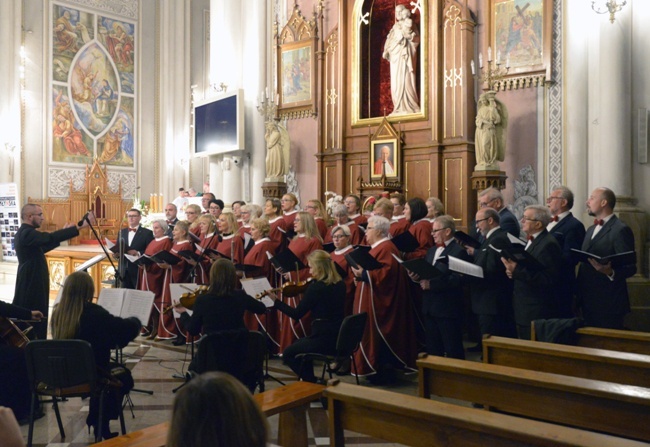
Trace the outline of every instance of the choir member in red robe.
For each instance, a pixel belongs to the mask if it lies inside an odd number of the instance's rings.
[[[291,241],[288,247],[300,260],[306,266],[308,265],[307,256],[315,250],[322,249],[322,242],[313,218],[308,212],[298,212],[294,220],[294,230],[296,235]],[[281,350],[289,346],[297,339],[308,335],[306,329],[311,327],[310,314],[308,314],[296,322],[286,316],[282,318],[281,327],[281,339],[280,337]],[[309,268],[305,267],[297,272],[295,271],[285,272],[286,279],[295,282],[306,281],[309,277]],[[302,294],[295,297],[283,297],[283,302],[290,306],[295,308],[302,298]]]
[[[436,197],[429,197],[425,202],[427,209],[427,215],[426,217],[432,224],[436,217],[441,216],[445,214],[444,206],[440,200]]]
[[[189,229],[192,233],[198,237],[200,237],[201,230],[199,225],[198,218],[202,213],[200,206],[196,204],[191,204],[186,207],[185,211],[186,219],[190,225]]]
[[[364,233],[362,229],[354,221],[349,218],[346,206],[342,204],[340,204],[333,207],[333,217],[337,226],[344,225],[348,226],[350,232],[348,244],[357,245],[363,243]],[[333,242],[333,227],[332,230],[327,233],[324,243]]]
[[[195,284],[204,285],[209,284],[209,273],[211,266],[211,260],[205,251],[207,249],[216,249],[219,242],[219,237],[216,232],[216,227],[211,214],[203,214],[197,219],[200,230],[200,241],[195,251],[196,254],[201,257],[199,262],[190,259],[186,259],[188,263],[193,266],[195,275],[194,280]]]
[[[354,282],[354,275],[344,255],[355,248],[350,243],[350,237],[351,233],[349,225],[342,225],[337,225],[333,227],[331,233],[335,249],[330,255],[333,262],[339,265],[343,271],[348,274],[343,278],[346,288],[346,297],[344,301],[344,317],[352,314],[356,286]]]
[[[397,220],[393,220],[393,214],[394,206],[392,202],[388,199],[384,198],[380,198],[376,203],[373,209],[373,216],[383,217],[389,220],[390,223],[389,234],[391,238],[395,237],[406,231],[407,227],[399,224]]]
[[[244,239],[244,232],[250,235],[251,221],[256,218],[260,217],[262,210],[260,206],[253,204],[242,205],[240,213],[241,215],[242,223],[238,230],[238,234]]]
[[[350,194],[345,197],[344,202],[348,212],[349,219],[354,221],[358,225],[362,225],[367,223],[367,217],[361,213],[361,201],[359,197],[352,194]]]
[[[291,193],[287,193],[282,196],[281,203],[283,215],[288,230],[289,229],[293,228],[294,220],[298,211],[296,208],[298,204],[297,197]]]
[[[168,288],[165,288],[165,283],[169,274],[168,270],[161,267],[154,263],[141,268],[141,279],[139,282],[141,290],[150,291],[155,294],[154,303],[148,326],[149,334],[149,338],[164,339],[171,339],[176,337],[175,327],[173,317],[169,317],[162,312],[172,304]],[[168,251],[172,246],[172,241],[166,234],[168,226],[163,219],[153,221],[152,228],[154,239],[147,247],[144,253],[146,255],[154,255],[159,252],[164,251]]]
[[[237,234],[237,224],[236,219],[233,213],[228,212],[220,214],[218,226],[222,238],[215,249],[224,257],[230,260],[236,265],[241,264],[244,258],[244,239]]]
[[[376,374],[379,379],[389,378],[392,368],[414,368],[417,352],[412,303],[408,295],[408,276],[393,255],[399,256],[397,249],[388,239],[389,221],[382,217],[374,216],[369,219],[366,237],[371,246],[370,255],[382,264],[381,268],[375,270],[353,269],[357,282],[353,313],[368,312],[368,321],[359,349],[354,355],[360,375],[371,375]]]
[[[282,210],[282,204],[280,200],[276,198],[269,199],[265,202],[264,211],[264,216],[268,221],[270,228],[268,236],[272,241],[275,252],[278,252],[286,247],[288,243],[286,239],[287,225],[285,219],[281,214]]]
[[[305,211],[312,215],[314,219],[317,226],[318,231],[322,239],[324,239],[328,231],[328,225],[326,221],[327,217],[327,213],[324,206],[320,200],[314,199],[310,199],[305,207]]]
[[[428,211],[425,202],[420,198],[411,198],[406,204],[404,210],[406,219],[411,223],[408,230],[419,242],[419,246],[415,251],[405,254],[405,259],[415,259],[425,257],[427,252],[434,244],[432,233],[431,235],[432,227],[431,222],[426,217]]]
[[[241,214],[241,207],[247,204],[243,201],[239,200],[233,202],[231,207],[232,211],[236,218],[238,223],[238,227],[241,227],[242,223]]]
[[[267,255],[268,251],[271,255],[275,254],[274,242],[269,237],[270,226],[266,219],[262,218],[258,218],[251,221],[251,235],[255,244],[246,255],[243,263],[246,269],[245,276],[253,278],[266,277],[273,289],[276,283],[276,273]],[[267,309],[267,313],[263,315],[245,312],[244,319],[246,326],[251,330],[260,330],[268,335],[270,344],[268,345],[271,352],[277,353],[279,349],[280,329],[277,311],[274,309]]]
[[[394,237],[408,230],[410,226],[410,222],[405,217],[404,213],[404,209],[406,204],[406,200],[404,194],[395,192],[390,195],[390,200],[393,205],[393,216],[391,222],[391,233]]]

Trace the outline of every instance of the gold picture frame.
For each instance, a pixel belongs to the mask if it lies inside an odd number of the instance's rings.
[[[369,158],[370,162],[369,170],[371,180],[383,178],[384,174],[388,179],[399,178],[400,172],[400,153],[399,140],[396,138],[382,139],[371,141],[369,152]]]
[[[528,0],[524,2],[520,0],[490,0],[490,39],[494,60],[499,54],[502,67],[508,65],[508,73],[504,76],[504,80],[516,78],[528,78],[535,81],[551,81],[551,73],[552,31],[553,11],[553,0]],[[531,85],[528,81],[523,85]]]

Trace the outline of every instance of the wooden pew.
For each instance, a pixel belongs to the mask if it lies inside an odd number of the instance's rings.
[[[641,354],[646,355],[650,355],[650,333],[589,327],[584,327],[576,331],[578,346]]]
[[[650,356],[599,349],[571,346],[549,343],[491,336],[486,336],[483,340],[483,362],[492,364],[572,376],[645,387],[650,387]]]
[[[344,429],[392,442],[412,446],[453,446],[472,447],[495,446],[505,447],[522,446],[588,446],[609,447],[640,446],[646,444],[635,441],[592,432],[465,407],[402,394],[341,383],[334,378],[323,394],[328,398],[329,407],[330,446],[339,447],[345,445]]]
[[[419,372],[419,396],[424,397],[435,395],[481,404],[493,410],[565,425],[646,441],[650,441],[650,389],[639,387],[502,366],[432,356],[428,356],[417,361]]]
[[[268,417],[279,413],[278,444],[283,447],[308,447],[308,438],[306,420],[306,411],[310,402],[320,399],[325,386],[306,382],[295,382],[295,383],[253,395],[253,399],[259,404],[264,414]],[[170,422],[163,423],[95,444],[101,447],[165,447]]]

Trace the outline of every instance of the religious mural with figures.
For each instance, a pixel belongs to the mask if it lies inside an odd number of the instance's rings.
[[[51,117],[52,129],[51,162],[84,165],[91,164],[95,158],[102,164],[128,168],[135,167],[135,102],[137,90],[135,83],[135,24],[127,21],[53,2],[51,6],[51,52],[52,58],[51,89],[52,112]]]

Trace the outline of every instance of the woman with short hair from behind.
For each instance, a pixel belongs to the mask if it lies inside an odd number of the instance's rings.
[[[268,429],[266,418],[248,391],[237,379],[223,372],[208,372],[193,379],[178,392],[175,398],[172,411],[172,417],[166,447],[265,447],[267,443]]]

